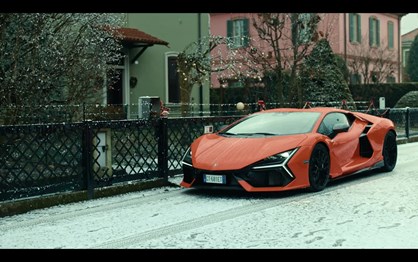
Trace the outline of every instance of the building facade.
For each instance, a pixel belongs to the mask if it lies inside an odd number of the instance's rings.
[[[299,14],[298,24],[300,42],[305,37],[311,37],[315,33],[322,38],[327,38],[335,54],[339,55],[345,60],[350,72],[350,83],[401,82],[401,65],[402,59],[400,49],[400,19],[405,14],[393,13],[315,13]],[[223,36],[231,38],[233,48],[240,48],[250,45],[257,46],[257,49],[264,49],[268,58],[274,51],[271,46],[261,44],[260,34],[252,24],[259,19],[256,13],[210,13],[210,20],[211,34]],[[285,57],[289,54],[290,46],[295,28],[290,21],[291,14],[286,14],[289,18],[281,32],[280,41],[281,51]],[[315,32],[311,32],[308,24],[304,24],[304,21],[309,21],[311,15],[317,15],[320,19]],[[212,77],[212,87],[217,88],[222,84]],[[293,62],[282,58],[282,63]]]
[[[117,66],[120,76],[120,80],[107,90],[107,104],[120,104],[127,105],[127,118],[136,118],[138,113],[138,98],[145,96],[158,96],[165,104],[180,103],[180,88],[178,83],[177,64],[177,55],[185,49],[188,45],[209,34],[209,15],[201,13],[125,13],[126,26],[119,31],[124,47],[122,51],[126,56]],[[209,84],[198,87],[193,87],[190,103],[203,104],[209,104]]]

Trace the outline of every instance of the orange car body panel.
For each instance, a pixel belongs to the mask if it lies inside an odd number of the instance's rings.
[[[193,162],[195,168],[206,170],[234,170],[243,168],[249,164],[259,161],[267,156],[272,155],[291,149],[296,148],[306,138],[306,134],[290,136],[282,136],[251,138],[243,138],[223,137],[216,134],[209,134],[200,137],[192,144]]]

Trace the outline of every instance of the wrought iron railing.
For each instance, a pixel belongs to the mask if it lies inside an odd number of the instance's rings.
[[[172,118],[153,119],[98,121],[87,121],[76,123],[20,125],[6,126],[0,126],[0,201],[15,199],[58,192],[87,190],[92,198],[94,188],[106,186],[125,181],[138,181],[165,178],[169,175],[181,173],[181,159],[187,148],[193,140],[203,133],[204,125],[212,125],[216,129],[239,118],[239,116],[231,117]]]
[[[120,182],[159,179],[167,179],[169,175],[182,174],[181,160],[184,154],[194,139],[203,134],[205,126],[212,126],[215,131],[228,124],[239,119],[242,115],[233,116],[166,118],[126,120],[88,121],[68,123],[18,125],[0,125],[0,201],[29,197],[58,192],[87,190],[92,198],[94,188],[112,185]],[[403,109],[377,110],[365,112],[390,118],[395,124],[399,138],[409,138],[418,134],[418,108],[407,108]]]

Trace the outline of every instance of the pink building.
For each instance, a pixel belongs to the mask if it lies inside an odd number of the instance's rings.
[[[318,13],[320,20],[316,33],[317,36],[327,38],[334,52],[342,57],[346,62],[350,71],[350,83],[397,82],[401,81],[400,19],[406,13]],[[248,46],[254,46],[265,51],[266,58],[271,57],[274,50],[260,39],[258,33],[252,23],[258,16],[254,13],[210,13],[210,34],[224,36],[230,38],[233,43],[228,48],[239,49]],[[292,29],[291,22],[286,22],[283,31],[283,35],[280,39],[282,50],[288,50],[292,39]],[[282,51],[285,58],[281,61],[286,68],[286,63],[292,63],[292,58],[290,51]],[[219,76],[214,75],[212,79],[212,87],[216,88],[226,81],[219,82]],[[312,32],[299,32],[301,38],[305,34],[312,36]],[[308,14],[299,14],[300,17],[314,15]],[[305,31],[309,27],[303,27]]]

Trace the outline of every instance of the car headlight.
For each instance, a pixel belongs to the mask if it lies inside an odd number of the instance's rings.
[[[277,154],[268,157],[258,163],[254,166],[253,165],[252,169],[265,169],[279,167],[284,166],[290,159],[295,153],[297,150],[297,148],[291,150]]]
[[[186,151],[183,157],[182,162],[183,165],[192,166],[192,154],[190,146]]]

